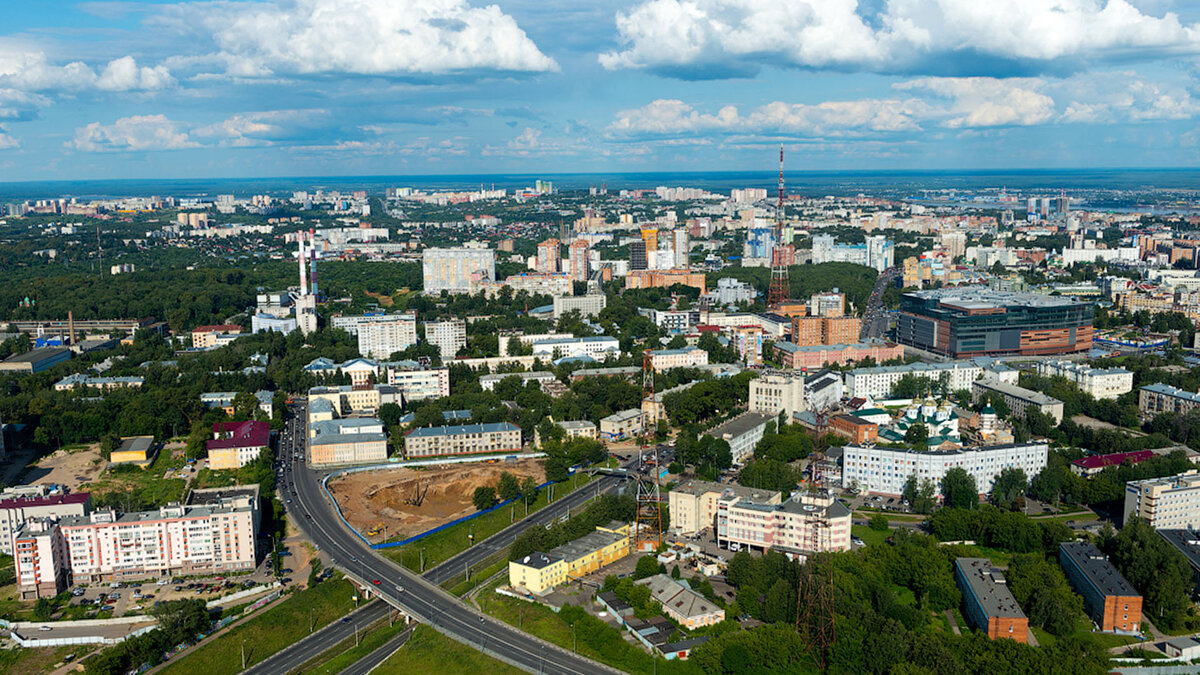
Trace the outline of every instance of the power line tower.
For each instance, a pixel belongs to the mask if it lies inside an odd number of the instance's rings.
[[[642,405],[643,421],[639,444],[639,457],[637,471],[637,506],[634,537],[634,550],[639,551],[648,551],[656,549],[662,542],[660,472],[656,434],[656,424],[651,423],[646,412],[648,406]],[[643,353],[643,403],[650,401],[649,409],[654,410],[654,396],[655,392],[654,375],[650,354],[648,350]],[[650,472],[649,476],[643,475],[648,467]]]
[[[778,306],[787,300],[790,294],[790,285],[788,269],[790,262],[792,246],[784,244],[785,187],[783,170],[784,150],[781,143],[780,150],[780,165],[778,183],[775,242],[772,253],[771,279],[768,296],[768,307],[774,307]]]
[[[796,630],[819,669],[825,670],[828,664],[829,649],[836,643],[836,617],[835,610],[834,561],[831,549],[831,532],[828,518],[816,516],[810,521],[814,529],[812,543],[813,554],[807,559],[801,573],[798,589]],[[828,507],[832,499],[825,485],[826,476],[823,465],[827,457],[822,451],[810,455],[810,493],[807,498]],[[822,429],[826,413],[818,414],[818,429]]]

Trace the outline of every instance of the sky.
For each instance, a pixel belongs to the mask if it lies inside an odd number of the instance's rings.
[[[774,170],[782,143],[790,171],[1196,167],[1200,141],[1200,0],[496,0],[215,0],[168,2],[5,0],[0,23],[0,181],[148,178]]]

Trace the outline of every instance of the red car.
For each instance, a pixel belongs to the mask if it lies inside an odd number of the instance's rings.
[[[376,585],[380,585],[381,583],[382,582],[378,579],[375,579],[371,582]]]

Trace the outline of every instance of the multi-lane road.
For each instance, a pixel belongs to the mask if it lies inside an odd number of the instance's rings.
[[[304,402],[293,404],[279,455],[284,464],[283,491],[288,511],[315,544],[331,558],[331,563],[362,583],[392,605],[450,637],[531,672],[573,674],[616,672],[608,667],[559,648],[484,615],[439,588],[431,579],[447,579],[498,552],[527,527],[542,526],[582,503],[596,491],[611,489],[619,479],[607,476],[506,529],[499,534],[426,572],[426,579],[379,555],[341,522],[326,497],[318,475],[304,466],[305,415]],[[312,651],[338,644],[331,632],[315,634],[306,649],[291,648],[254,667],[256,675],[288,672],[308,660]]]
[[[888,317],[886,309],[883,304],[883,294],[889,284],[893,283],[900,271],[898,267],[893,266],[883,271],[878,276],[863,316],[860,338],[882,338],[888,330]]]

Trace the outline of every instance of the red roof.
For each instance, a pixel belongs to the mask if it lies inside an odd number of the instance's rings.
[[[266,447],[269,443],[270,428],[268,422],[252,421],[242,422],[222,422],[213,424],[213,432],[215,436],[229,436],[221,438],[215,438],[207,442],[207,447],[210,451],[216,449],[256,447]]]
[[[37,497],[18,497],[0,500],[0,509],[25,508],[65,504],[87,503],[91,493],[84,492],[61,495],[56,495]]]
[[[1086,469],[1094,469],[1120,465],[1126,462],[1137,463],[1150,459],[1155,454],[1150,450],[1122,453],[1117,453],[1105,455],[1094,455],[1071,461],[1072,464]]]
[[[228,324],[222,324],[218,325],[212,325],[200,326],[192,330],[192,333],[221,332],[241,332],[242,327],[238,325]]]

